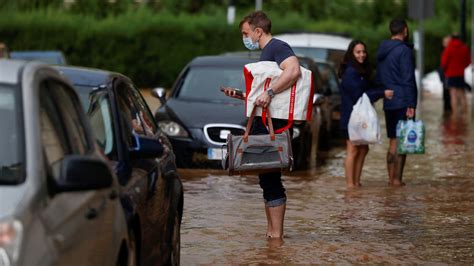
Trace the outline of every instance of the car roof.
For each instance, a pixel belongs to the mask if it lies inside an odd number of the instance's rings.
[[[313,33],[290,33],[286,34],[275,35],[274,37],[288,43],[292,47],[305,47],[322,48],[340,50],[347,50],[349,43],[353,40],[350,38],[329,34]]]
[[[18,84],[20,81],[21,76],[20,75],[22,71],[22,70],[27,63],[26,61],[17,60],[1,59],[0,62],[0,83],[14,84]]]
[[[111,78],[116,77],[121,77],[129,80],[128,78],[118,73],[113,72],[105,70],[91,68],[72,66],[53,66],[60,71],[62,75],[66,76],[74,85],[91,86],[97,86],[106,84]]]
[[[66,64],[66,60],[62,52],[60,51],[11,51],[9,54],[12,59],[34,60],[45,61],[43,62],[49,63],[62,64]],[[54,62],[50,60],[44,60],[44,58],[54,59]]]
[[[248,63],[252,63],[258,61],[254,58],[246,57],[247,56],[223,55],[219,55],[215,56],[200,56],[195,58],[190,62],[189,66],[240,66],[244,65]]]

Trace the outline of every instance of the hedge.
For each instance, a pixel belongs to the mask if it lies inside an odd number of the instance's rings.
[[[93,16],[87,16],[68,13],[57,9],[47,9],[25,12],[0,12],[0,40],[8,45],[10,50],[60,50],[64,52],[70,64],[107,69],[128,75],[141,87],[165,86],[170,87],[179,72],[194,56],[217,54],[229,51],[244,49],[237,25],[227,25],[224,11],[213,14],[189,15],[183,14],[177,15],[164,11],[156,13],[146,8],[137,8],[116,16],[110,16],[104,19],[98,19]],[[334,20],[317,21],[311,20],[299,14],[290,12],[284,16],[270,12],[269,16],[273,19],[273,32],[276,34],[287,31],[301,31],[343,33],[364,40],[368,45],[370,54],[373,61],[378,43],[388,37],[388,21],[374,27],[346,21]],[[438,19],[426,22],[426,72],[435,69],[439,63],[440,44],[443,36],[453,30],[453,23],[447,19],[443,19]]]

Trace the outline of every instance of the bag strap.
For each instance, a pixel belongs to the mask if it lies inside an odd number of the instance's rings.
[[[282,128],[276,130],[277,135],[278,134],[283,132],[283,131],[287,130],[292,127],[294,118],[294,109],[296,94],[296,82],[291,86],[290,97],[289,112],[287,125]],[[267,126],[267,112],[265,108],[262,112],[262,121],[265,126]],[[264,92],[268,89],[271,79],[269,78],[268,77],[264,85]],[[271,118],[269,118],[270,122]]]
[[[246,144],[248,141],[248,136],[249,136],[253,121],[255,117],[256,111],[256,110],[258,107],[259,106],[254,106],[250,117],[248,120],[245,133],[244,134],[243,140]],[[262,109],[268,113],[269,121],[269,128],[270,138],[273,142],[276,139],[272,121],[271,119],[271,115],[268,109],[266,108],[264,108]]]

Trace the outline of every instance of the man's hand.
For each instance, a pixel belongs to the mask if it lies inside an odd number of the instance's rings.
[[[270,103],[272,98],[270,97],[266,91],[259,96],[258,96],[255,102],[255,105],[260,106],[266,108]]]
[[[236,89],[229,87],[225,87],[221,86],[221,90],[223,91],[226,96],[242,100],[245,100],[245,92],[241,95],[236,94]]]
[[[406,116],[409,118],[413,118],[415,114],[415,109],[413,108],[407,108]]]
[[[390,100],[393,98],[394,92],[393,90],[388,89],[384,91],[384,94],[385,98],[386,98]]]

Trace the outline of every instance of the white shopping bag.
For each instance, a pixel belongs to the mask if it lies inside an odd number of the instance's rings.
[[[364,93],[353,107],[348,126],[349,138],[352,143],[356,145],[360,145],[380,143],[380,128],[376,111],[372,105],[368,96]]]

